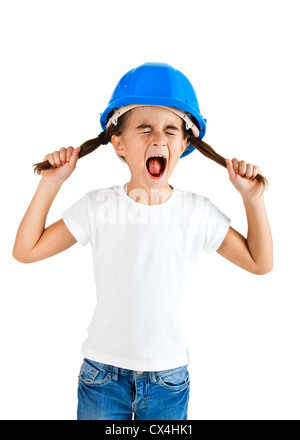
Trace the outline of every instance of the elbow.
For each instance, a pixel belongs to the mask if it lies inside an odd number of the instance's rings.
[[[273,263],[269,265],[259,266],[258,265],[255,271],[254,274],[259,275],[264,275],[270,273],[273,269]]]
[[[17,254],[13,251],[12,255],[14,259],[21,263],[26,264],[27,264],[34,262],[27,257],[29,256],[25,257],[27,256],[21,256]]]

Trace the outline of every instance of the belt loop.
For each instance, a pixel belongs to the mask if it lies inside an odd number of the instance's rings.
[[[112,379],[116,381],[118,381],[119,369],[118,367],[113,367],[113,372]]]
[[[156,373],[154,372],[150,372],[150,379],[152,383],[157,383]]]

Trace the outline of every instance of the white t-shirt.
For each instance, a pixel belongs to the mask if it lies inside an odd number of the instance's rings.
[[[139,371],[160,371],[189,364],[186,340],[180,324],[179,308],[182,292],[201,251],[212,252],[219,248],[229,228],[230,220],[207,198],[195,193],[180,190],[172,186],[173,192],[166,202],[156,205],[145,205],[134,201],[125,191],[126,183],[90,191],[62,213],[62,218],[72,234],[81,245],[91,244],[92,249],[97,299],[96,307],[91,324],[88,329],[88,335],[82,346],[82,356],[99,362],[127,369]]]

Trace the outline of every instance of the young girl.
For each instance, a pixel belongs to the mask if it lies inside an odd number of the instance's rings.
[[[264,274],[272,270],[272,238],[263,199],[266,182],[258,167],[243,161],[224,159],[202,140],[206,130],[206,121],[201,115],[195,92],[189,80],[180,72],[167,64],[147,63],[128,72],[118,83],[107,107],[100,119],[103,130],[98,137],[84,142],[79,148],[67,147],[46,155],[43,162],[34,165],[36,173],[42,175],[36,192],[21,222],[17,233],[13,254],[18,261],[28,263],[39,261],[61,252],[78,242],[83,246],[90,242],[92,247],[97,294],[97,305],[82,348],[84,359],[79,375],[78,396],[78,420],[132,420],[186,420],[190,385],[188,368],[189,360],[184,336],[179,323],[179,301],[190,271],[202,251],[218,253],[233,263],[254,274]],[[247,216],[248,236],[244,237],[230,226],[230,220],[206,197],[171,186],[168,182],[179,159],[189,155],[195,149],[226,168],[231,182],[241,195]],[[45,228],[48,211],[61,186],[75,169],[77,160],[110,141],[118,157],[128,165],[131,175],[130,182],[88,192],[62,214],[62,219]]]

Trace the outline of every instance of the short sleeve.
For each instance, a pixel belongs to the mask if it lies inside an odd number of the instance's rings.
[[[205,222],[205,233],[204,250],[209,253],[214,252],[219,248],[223,241],[229,229],[230,223],[230,219],[218,208],[207,198],[204,198]]]
[[[67,227],[72,234],[83,247],[91,241],[91,225],[92,211],[91,200],[88,194],[86,194],[76,202],[62,213],[62,218]]]

